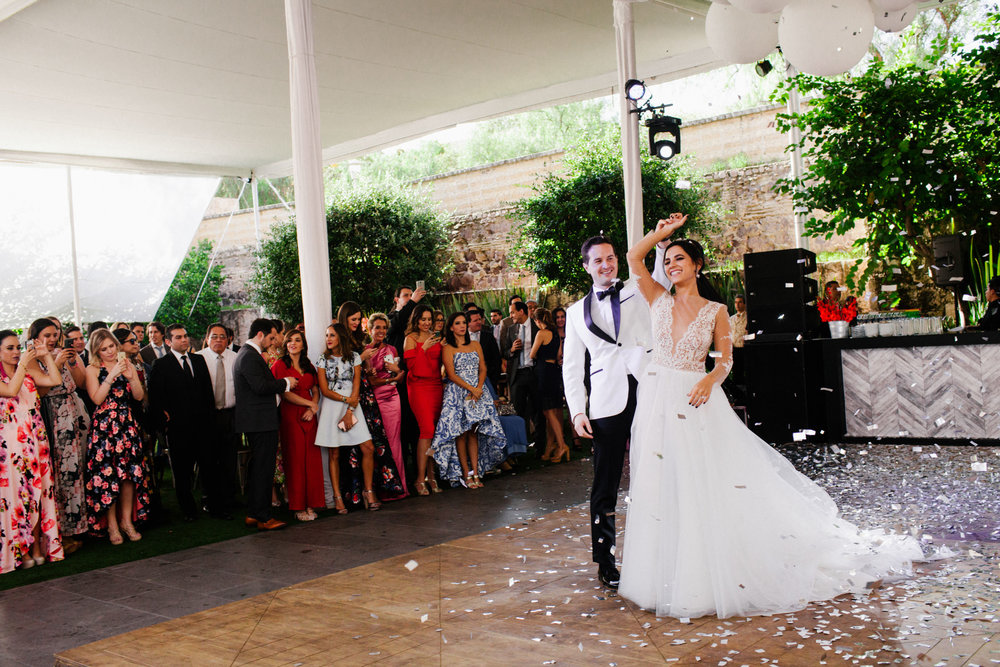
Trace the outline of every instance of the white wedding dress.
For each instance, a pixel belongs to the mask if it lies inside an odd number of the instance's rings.
[[[631,475],[619,594],[658,615],[678,617],[767,615],[803,609],[810,601],[829,599],[847,592],[860,592],[875,580],[897,578],[911,574],[911,561],[922,557],[920,545],[911,537],[862,530],[838,517],[838,507],[824,490],[799,472],[780,454],[752,433],[732,411],[722,390],[715,386],[707,403],[696,409],[688,404],[687,392],[705,375],[705,360],[712,342],[722,354],[717,363],[731,364],[731,343],[726,318],[715,319],[723,305],[711,302],[702,307],[675,344],[671,337],[675,300],[667,291],[652,304],[653,357],[640,380],[636,415],[632,430],[630,461]]]

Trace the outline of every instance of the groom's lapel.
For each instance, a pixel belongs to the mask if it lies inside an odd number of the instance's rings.
[[[584,300],[583,312],[585,323],[588,329],[596,336],[614,345],[616,342],[610,335],[594,323],[591,313],[591,304],[594,294],[593,290],[590,290]]]

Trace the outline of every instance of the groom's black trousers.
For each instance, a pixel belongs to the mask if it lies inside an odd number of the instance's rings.
[[[614,565],[615,561],[613,550],[615,543],[615,511],[627,444],[636,407],[637,381],[631,374],[628,379],[629,383],[629,394],[625,409],[617,415],[590,420],[593,436],[593,446],[594,480],[591,493],[591,520],[593,561],[601,565]]]

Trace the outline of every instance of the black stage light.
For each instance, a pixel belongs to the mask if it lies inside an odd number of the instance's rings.
[[[681,139],[680,126],[682,122],[678,117],[655,115],[645,122],[649,131],[650,154],[664,160],[668,160],[681,152]]]
[[[756,63],[755,68],[756,73],[761,77],[764,77],[768,74],[773,70],[773,66],[768,60],[764,59]]]
[[[630,101],[637,102],[645,96],[646,92],[646,88],[644,82],[636,79],[629,79],[625,84],[624,89],[625,95]]]

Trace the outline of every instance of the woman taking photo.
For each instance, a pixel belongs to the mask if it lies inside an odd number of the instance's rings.
[[[283,393],[279,409],[280,415],[280,444],[286,479],[286,489],[289,507],[299,521],[312,521],[318,517],[313,508],[325,508],[321,451],[315,444],[316,439],[320,398],[317,371],[308,358],[308,350],[304,334],[294,328],[284,333],[285,354],[271,366],[272,374],[279,379],[294,377],[299,382],[292,391]]]
[[[404,379],[405,371],[399,367],[398,351],[385,341],[389,326],[388,316],[383,313],[373,313],[368,320],[368,326],[372,342],[364,349],[368,355],[365,364],[382,419],[386,435],[403,490],[403,496],[408,495],[404,465],[401,437],[401,403],[396,384]]]
[[[340,448],[360,446],[364,489],[361,495],[365,508],[369,510],[377,510],[380,506],[373,489],[374,449],[363,411],[359,404],[362,371],[360,355],[353,351],[350,335],[344,326],[336,322],[326,329],[326,349],[315,365],[324,373],[325,381],[321,378],[319,385],[323,398],[316,440],[317,445],[328,449],[328,466],[331,484],[333,488],[335,508],[339,514],[347,514],[345,499],[341,496],[340,472]]]
[[[60,540],[48,441],[36,388],[57,386],[62,379],[46,346],[40,346],[38,351],[48,372],[42,375],[34,345],[30,340],[29,347],[22,355],[16,334],[10,330],[0,331],[0,572],[6,573],[18,567],[26,569],[63,558],[63,548]]]
[[[441,415],[437,422],[432,446],[433,456],[443,479],[451,480],[453,487],[461,484],[474,489],[482,487],[481,477],[505,460],[506,439],[491,394],[483,391],[486,378],[485,358],[479,342],[470,340],[466,316],[462,311],[451,314],[446,324],[445,344],[443,348],[442,359],[448,382],[444,388]]]
[[[116,338],[108,329],[98,329],[92,333],[89,345],[91,363],[86,370],[88,394],[96,407],[92,419],[92,427],[88,445],[86,491],[90,527],[95,533],[106,530],[112,545],[123,544],[123,534],[131,541],[141,540],[141,534],[135,529],[134,522],[145,520],[148,510],[149,499],[148,478],[144,463],[140,429],[132,410],[132,401],[142,401],[145,395],[135,365],[127,359]]]
[[[416,456],[417,472],[415,486],[417,494],[425,496],[429,494],[428,487],[435,493],[441,492],[435,478],[434,461],[429,455],[429,449],[434,436],[435,426],[441,414],[443,393],[441,374],[442,335],[432,332],[434,311],[426,304],[418,304],[412,312],[404,344],[404,356],[407,368],[407,388],[409,403],[419,428]]]
[[[563,392],[560,367],[558,361],[561,354],[561,341],[557,333],[554,320],[550,312],[543,308],[537,308],[533,317],[538,328],[530,353],[531,358],[535,360],[536,375],[538,386],[538,397],[546,423],[546,450],[540,458],[545,461],[558,462],[564,457],[569,461],[570,451],[565,443],[562,426]]]
[[[55,486],[55,498],[64,550],[67,555],[77,550],[82,544],[75,536],[87,533],[87,518],[84,487],[85,456],[90,419],[83,401],[76,392],[77,387],[86,387],[85,365],[73,349],[58,349],[58,328],[49,318],[42,318],[30,324],[28,335],[37,350],[45,348],[53,357],[55,366],[59,372],[62,383],[49,389],[42,400],[49,427],[49,438]]]
[[[406,496],[399,470],[393,458],[382,415],[374,392],[366,373],[362,372],[359,401],[374,446],[375,486],[376,495],[382,500],[394,500]],[[367,342],[360,305],[352,301],[346,301],[338,310],[337,321],[345,327],[351,338],[351,348],[358,352],[362,363],[366,363],[375,355],[375,350],[366,348]],[[349,458],[355,487],[357,486],[361,472],[358,468],[358,457],[354,455]]]

